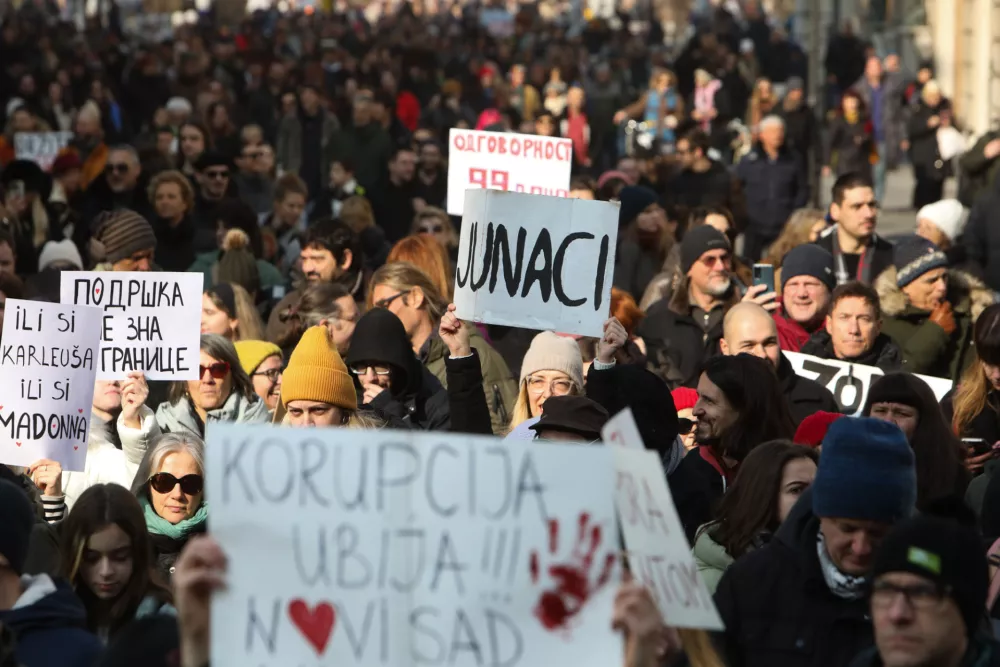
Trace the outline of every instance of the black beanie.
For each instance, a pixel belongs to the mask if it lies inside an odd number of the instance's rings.
[[[874,559],[872,579],[891,572],[907,572],[929,580],[948,589],[963,618],[968,636],[975,633],[984,614],[989,582],[988,566],[981,538],[973,528],[962,525],[954,520],[933,516],[919,516],[902,521],[893,527],[881,543]]]
[[[23,490],[16,485],[5,480],[0,480],[0,557],[6,560],[12,570],[19,575],[23,573],[28,551],[30,537],[35,520],[35,515],[30,501]]]
[[[702,225],[686,233],[681,244],[681,269],[683,274],[687,275],[694,263],[705,253],[712,250],[723,249],[731,252],[731,246],[726,236],[710,225]]]
[[[784,257],[781,264],[781,286],[783,291],[787,281],[794,277],[801,276],[807,276],[814,277],[825,285],[831,291],[835,288],[836,284],[833,268],[833,258],[830,252],[819,246],[811,243],[807,243],[796,247],[789,251]]]
[[[647,207],[660,202],[657,194],[652,190],[643,186],[626,186],[620,191],[618,198],[620,203],[619,216],[619,227],[623,227],[634,221]]]

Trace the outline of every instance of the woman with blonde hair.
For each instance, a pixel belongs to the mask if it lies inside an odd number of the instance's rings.
[[[774,91],[772,83],[767,77],[761,77],[756,81],[748,107],[747,116],[747,123],[755,141],[758,134],[758,126],[762,119],[772,113],[777,106],[779,101]]]
[[[579,347],[573,338],[561,336],[549,331],[542,331],[534,337],[522,363],[518,391],[510,424],[511,432],[534,434],[525,428],[540,418],[545,401],[550,397],[570,395],[579,396],[584,395],[583,361]]]
[[[440,322],[449,305],[431,279],[416,266],[407,262],[393,262],[382,266],[371,278],[367,306],[387,309],[400,319],[409,338],[414,352],[427,369],[447,388],[448,384],[445,361],[449,353],[448,346],[437,333]],[[486,341],[475,327],[470,327],[470,344],[479,360],[483,387],[489,408],[492,432],[498,435],[507,431],[510,421],[510,410],[515,402],[516,386],[506,362]]]
[[[411,229],[411,234],[418,235],[424,235],[434,238],[446,251],[453,262],[457,256],[457,252],[459,241],[459,236],[452,223],[449,215],[442,208],[427,206],[415,215]]]
[[[387,259],[387,263],[398,262],[407,262],[414,265],[426,274],[432,281],[440,294],[450,302],[453,290],[454,270],[442,246],[434,239],[426,235],[410,235],[399,240],[392,248]]]
[[[368,271],[373,271],[385,263],[391,246],[386,239],[383,229],[376,225],[372,206],[368,199],[362,196],[356,195],[346,198],[342,203],[338,217],[358,236],[361,244],[364,268]]]
[[[779,269],[784,257],[794,247],[815,241],[821,232],[827,225],[825,214],[821,210],[812,208],[801,208],[792,213],[779,236],[771,245],[763,262],[770,264]]]
[[[262,340],[264,329],[261,319],[248,292],[240,286],[225,282],[214,285],[203,293],[201,328],[201,334],[218,334],[233,342],[247,340]]]

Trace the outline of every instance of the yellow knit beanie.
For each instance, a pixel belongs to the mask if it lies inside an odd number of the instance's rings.
[[[267,341],[255,340],[245,340],[234,343],[241,365],[248,376],[253,374],[265,360],[272,356],[282,356],[281,349],[276,345]]]
[[[288,364],[282,378],[281,399],[286,408],[289,402],[297,400],[308,400],[326,403],[346,409],[357,410],[357,397],[354,383],[342,359],[330,339],[328,331],[325,326],[313,326],[306,330],[300,341],[291,354]]]

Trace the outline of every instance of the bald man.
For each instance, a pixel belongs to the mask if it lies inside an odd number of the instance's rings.
[[[797,425],[808,416],[818,411],[839,412],[840,408],[829,390],[815,381],[796,375],[791,363],[781,352],[776,324],[768,312],[760,305],[750,302],[741,302],[730,309],[724,318],[723,327],[723,338],[720,343],[720,349],[724,355],[750,354],[769,361],[774,366],[784,394],[787,398],[792,416]]]

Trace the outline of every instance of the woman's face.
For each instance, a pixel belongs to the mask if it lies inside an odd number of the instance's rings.
[[[435,216],[429,216],[421,219],[416,230],[419,234],[432,236],[442,247],[447,247],[449,240],[448,228],[445,223],[439,218]]]
[[[783,469],[778,495],[778,516],[779,522],[783,522],[801,495],[811,484],[815,476],[817,467],[811,458],[801,457],[787,462]]]
[[[273,355],[264,360],[258,367],[251,376],[251,381],[255,392],[265,403],[272,412],[276,407],[279,400],[282,377],[281,371],[283,366],[281,356]]]
[[[201,334],[219,334],[232,341],[238,326],[238,320],[230,318],[228,314],[223,310],[217,307],[211,297],[207,294],[203,294],[201,325]]]
[[[696,423],[688,433],[680,435],[680,437],[685,450],[691,450],[696,446],[695,437]],[[696,419],[693,415],[693,408],[684,408],[686,409],[676,411],[679,419],[687,419],[696,422]]]
[[[133,573],[132,541],[121,527],[116,524],[111,524],[90,535],[83,550],[80,572],[81,580],[94,596],[102,600],[112,600],[118,597],[126,587]]]
[[[877,419],[896,424],[904,433],[908,442],[912,443],[913,436],[919,424],[919,413],[916,408],[899,403],[891,402],[881,402],[872,404],[870,416]]]
[[[193,126],[188,125],[181,128],[180,139],[180,147],[182,155],[190,161],[192,161],[199,157],[205,150],[205,139],[201,132]]]
[[[533,373],[525,379],[525,383],[531,417],[538,417],[542,412],[544,403],[550,396],[562,396],[571,394],[575,388],[574,383],[565,372],[551,370],[541,370]]]
[[[344,425],[345,419],[345,412],[338,406],[310,400],[294,400],[287,403],[287,422],[289,426],[301,428],[316,427],[331,427]]]
[[[842,105],[845,115],[852,115],[857,113],[859,107],[858,98],[849,95],[843,98]]]
[[[119,409],[122,403],[121,390],[121,382],[117,380],[96,380],[94,394],[92,403],[93,407],[104,412],[113,412]]]
[[[164,493],[159,492],[150,484],[149,490],[154,511],[162,518],[172,524],[176,524],[193,516],[200,506],[203,495],[203,489],[192,495],[185,493],[183,486],[180,482],[185,476],[192,475],[201,478],[203,473],[198,467],[194,458],[186,451],[178,451],[166,455],[156,473],[170,474],[177,481],[170,490]]]
[[[187,381],[188,392],[193,403],[199,408],[206,411],[221,407],[229,396],[232,386],[232,373],[225,363],[211,357],[202,350],[200,354],[201,379]],[[224,371],[225,375],[221,378],[214,377]]]
[[[158,216],[166,220],[175,220],[183,216],[186,211],[186,207],[180,185],[174,182],[164,182],[158,186],[154,194],[154,207]]]
[[[762,97],[770,97],[772,93],[772,86],[770,81],[766,79],[761,79],[758,83],[758,91]]]
[[[986,377],[990,385],[993,390],[1000,390],[1000,366],[988,364],[984,361],[980,361],[981,366]]]

